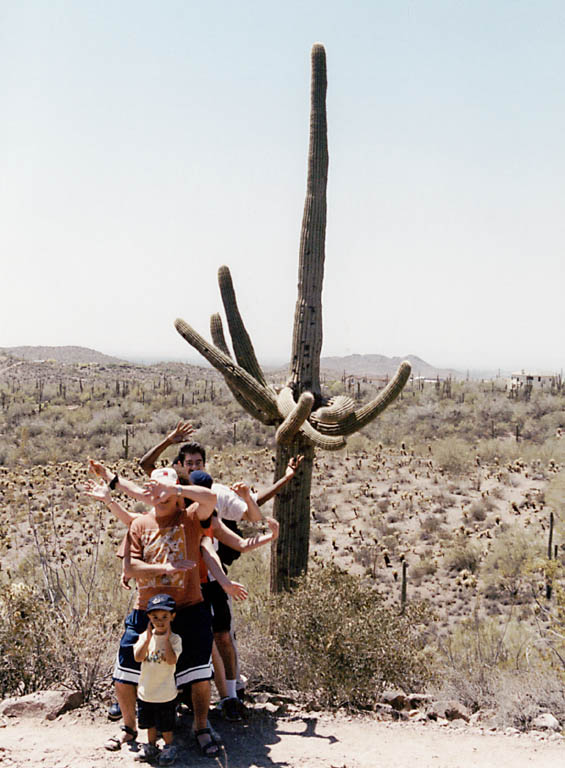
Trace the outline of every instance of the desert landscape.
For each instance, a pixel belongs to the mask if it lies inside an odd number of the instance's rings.
[[[370,756],[393,748],[399,732],[415,752],[432,748],[433,741],[455,731],[486,752],[480,764],[494,766],[493,735],[503,740],[505,752],[542,766],[543,742],[559,739],[565,717],[562,570],[565,554],[560,512],[564,488],[563,387],[513,393],[504,379],[485,381],[436,377],[409,381],[401,397],[374,424],[350,438],[345,450],[315,455],[310,527],[309,593],[273,601],[269,594],[269,553],[260,551],[235,562],[229,575],[249,587],[250,598],[238,607],[238,634],[244,671],[249,678],[249,718],[240,734],[231,724],[224,735],[226,758],[231,765],[370,765]],[[270,484],[274,472],[273,432],[238,411],[222,379],[210,368],[177,364],[138,365],[117,361],[83,362],[75,349],[75,360],[29,360],[6,353],[1,361],[0,497],[2,697],[7,700],[62,686],[80,692],[83,708],[42,726],[21,715],[3,715],[3,763],[17,766],[21,739],[36,763],[51,766],[94,764],[108,755],[85,756],[86,747],[114,726],[105,721],[105,708],[111,699],[109,675],[122,620],[133,594],[120,587],[116,551],[124,527],[83,494],[88,455],[100,459],[128,478],[142,480],[138,458],[182,419],[191,421],[209,452],[208,467],[216,480],[229,484],[243,478],[258,490]],[[331,394],[349,393],[363,403],[386,384],[386,375],[337,373],[336,367],[323,370],[323,387]],[[41,752],[67,722],[86,732],[72,758],[61,752]],[[347,602],[358,586],[372,598],[371,633],[363,631],[368,617],[349,618]],[[315,721],[329,753],[323,756],[313,739],[295,739],[289,734],[309,730]],[[343,652],[364,660],[351,674],[335,674]],[[281,734],[258,762],[255,741],[267,732]],[[384,656],[369,670],[379,622],[383,622]],[[288,638],[293,620],[305,630],[293,647]],[[391,692],[402,689],[405,696],[424,696],[397,704]],[[538,717],[550,714],[558,724],[549,730]],[[444,756],[423,765],[456,765]],[[318,621],[314,638],[304,612]],[[441,709],[442,702],[457,702],[458,712]],[[365,747],[356,746],[363,732],[368,740]],[[397,653],[404,643],[411,658]],[[279,371],[268,374],[280,386]]]

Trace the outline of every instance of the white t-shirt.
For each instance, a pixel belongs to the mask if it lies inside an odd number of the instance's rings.
[[[247,511],[247,503],[231,489],[224,485],[217,483],[213,483],[211,489],[217,496],[216,508],[219,518],[236,521],[240,521],[242,517]]]
[[[177,695],[177,690],[175,682],[175,665],[168,664],[165,660],[164,642],[166,636],[153,633],[150,642],[146,658],[141,664],[141,673],[139,679],[137,697],[143,701],[157,703],[169,702],[175,699]],[[170,644],[178,660],[182,650],[182,639],[178,634],[170,633]],[[143,631],[134,647],[134,652],[145,643],[147,633]]]

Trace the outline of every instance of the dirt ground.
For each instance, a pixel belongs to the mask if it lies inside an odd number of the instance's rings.
[[[421,768],[466,768],[473,765],[482,768],[543,768],[562,765],[565,758],[565,740],[560,736],[543,736],[539,734],[511,735],[487,732],[468,726],[383,722],[369,716],[363,717],[332,716],[324,714],[298,714],[276,718],[262,713],[253,715],[244,723],[213,722],[224,743],[220,759],[212,760],[200,756],[183,733],[189,733],[190,721],[185,722],[176,737],[180,750],[176,767],[218,765],[224,768],[374,768],[381,766],[417,766]],[[138,766],[136,751],[125,748],[113,754],[101,747],[105,740],[117,732],[117,726],[87,712],[79,711],[64,715],[51,722],[35,719],[5,718],[0,729],[0,764],[3,768],[36,765],[45,768],[90,768],[94,766]]]

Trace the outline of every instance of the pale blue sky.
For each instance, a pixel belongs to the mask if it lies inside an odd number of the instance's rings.
[[[22,0],[0,3],[0,153],[0,245],[4,259],[0,346],[27,344],[77,344],[127,356],[195,357],[172,326],[179,315],[208,337],[209,315],[221,307],[216,278],[218,265],[230,265],[241,308],[261,361],[289,359],[296,292],[298,245],[305,189],[311,44],[320,40],[327,50],[330,165],[323,354],[378,353],[389,355],[417,354],[437,366],[560,369],[564,366],[565,138],[565,6],[561,2],[400,0],[297,2],[90,1]]]

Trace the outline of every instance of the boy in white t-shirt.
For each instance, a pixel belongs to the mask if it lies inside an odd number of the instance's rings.
[[[149,621],[146,631],[141,634],[134,647],[134,659],[141,663],[141,672],[138,685],[137,698],[137,716],[139,729],[147,729],[148,743],[143,746],[138,759],[148,761],[158,760],[160,766],[171,765],[176,758],[176,749],[173,743],[173,733],[177,693],[175,681],[175,665],[182,651],[182,638],[171,631],[171,623],[175,616],[176,605],[174,599],[167,594],[157,594],[148,601],[146,611]],[[158,730],[162,735],[165,745],[161,753],[156,745]]]

